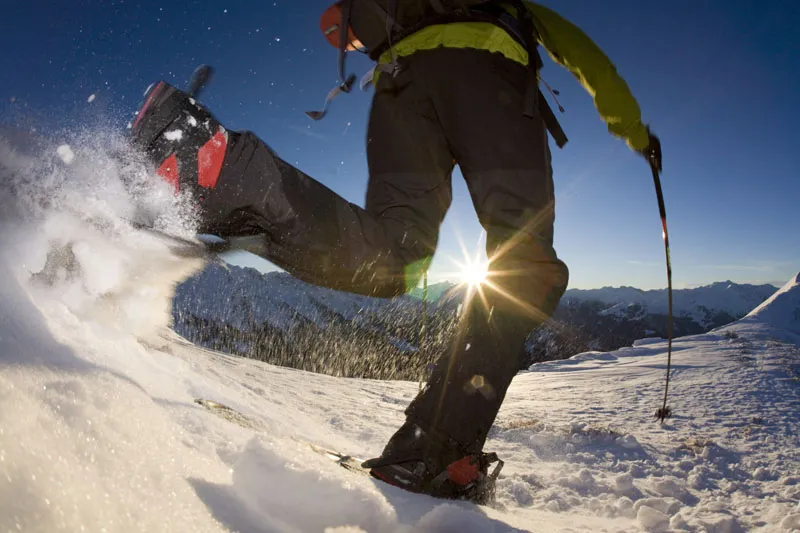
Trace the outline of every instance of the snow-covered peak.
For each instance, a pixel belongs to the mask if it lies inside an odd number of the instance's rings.
[[[735,283],[731,281],[722,281],[699,287],[673,290],[673,308],[675,316],[688,318],[704,328],[711,328],[719,325],[721,320],[731,321],[738,317],[744,316],[774,293],[777,287],[769,284],[756,285]],[[640,318],[649,314],[666,315],[668,311],[668,295],[666,289],[644,290],[629,286],[613,287],[607,286],[599,289],[568,289],[561,301],[560,306],[577,306],[582,304],[599,302],[603,306],[600,312],[600,316],[614,316],[624,319]],[[459,305],[463,300],[465,288],[453,284],[436,302],[437,307],[442,308]]]
[[[732,317],[743,316],[762,302],[775,291],[775,287],[769,284],[761,285],[741,284],[725,281],[695,288],[674,290],[673,295],[674,312],[676,316],[690,317],[700,324],[711,325],[713,313],[724,312]],[[655,313],[666,314],[668,310],[668,295],[666,290],[642,290],[631,287],[605,287],[600,289],[585,290],[575,289],[568,290],[563,298],[563,303],[593,301],[597,301],[608,305],[607,314],[618,314],[631,305],[639,306],[642,313]]]
[[[781,330],[800,335],[800,273],[798,273],[772,296],[750,312],[750,313],[739,322],[745,324],[756,322],[764,323]]]

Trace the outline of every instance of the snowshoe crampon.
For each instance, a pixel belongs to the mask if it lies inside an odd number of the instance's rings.
[[[369,468],[372,476],[385,482],[412,492],[426,494],[439,498],[470,501],[480,504],[488,504],[494,502],[496,481],[505,463],[494,453],[482,453],[466,456],[448,465],[445,470],[434,476],[431,476],[424,462],[418,461],[390,464],[380,464],[379,459],[367,461],[361,466]],[[495,465],[490,474],[489,467]]]

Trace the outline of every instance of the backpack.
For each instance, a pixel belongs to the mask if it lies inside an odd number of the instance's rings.
[[[347,51],[357,50],[368,54],[370,58],[376,61],[395,44],[409,36],[431,25],[465,22],[488,22],[500,27],[525,48],[528,54],[529,80],[523,113],[530,118],[539,112],[560,148],[567,140],[552,111],[538,88],[538,71],[543,64],[537,50],[536,30],[530,13],[522,0],[339,0],[325,11],[320,20],[320,28],[328,41],[339,49],[339,70],[340,84],[329,93],[323,111],[311,111],[306,113],[311,119],[318,120],[324,117],[329,103],[337,94],[350,92],[355,81],[355,75],[345,76],[345,55]],[[380,65],[376,68],[393,73],[398,67],[394,58],[390,65]]]
[[[429,25],[444,22],[442,19],[453,17],[457,14],[463,16],[481,4],[497,4],[480,0],[352,0],[349,22],[355,34],[364,47],[366,52],[374,59],[391,45]]]
[[[498,24],[524,45],[528,37],[523,34],[522,27],[528,14],[522,2],[518,0],[425,0],[340,0],[325,11],[320,20],[320,29],[333,47],[341,48],[342,40],[347,51],[358,50],[368,54],[374,61],[394,44],[430,25],[457,22],[482,21]],[[503,3],[518,9],[516,18],[504,8]],[[347,26],[347,37],[339,30]]]

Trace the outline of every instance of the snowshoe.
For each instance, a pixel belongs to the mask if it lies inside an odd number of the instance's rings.
[[[369,469],[372,476],[385,482],[416,493],[423,493],[440,498],[470,500],[479,503],[488,503],[493,499],[495,482],[504,463],[493,453],[473,452],[465,449],[453,440],[431,430],[427,431],[408,419],[389,440],[380,457],[366,461],[361,466]],[[489,466],[494,463],[498,463],[490,475]]]
[[[442,471],[432,472],[425,461],[412,461],[383,465],[380,458],[362,462],[362,467],[369,468],[372,476],[385,482],[411,492],[427,494],[439,498],[473,501],[479,504],[488,504],[494,500],[495,484],[504,463],[495,453],[480,453],[466,456],[449,464]],[[490,474],[489,465],[498,463]]]

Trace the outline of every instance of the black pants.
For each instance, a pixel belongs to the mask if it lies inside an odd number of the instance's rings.
[[[402,70],[394,77],[384,74],[379,78],[370,115],[367,144],[369,179],[365,209],[353,205],[279,158],[251,133],[242,133],[231,147],[219,183],[207,200],[209,229],[223,235],[267,233],[267,258],[303,280],[328,287],[382,297],[398,295],[415,284],[436,249],[440,225],[451,202],[451,176],[455,163],[460,166],[480,221],[486,231],[491,283],[466,306],[457,339],[444,359],[438,363],[428,385],[406,410],[409,419],[431,431],[449,436],[468,451],[480,451],[513,376],[519,371],[526,336],[553,312],[567,285],[568,271],[553,249],[554,197],[547,134],[542,119],[522,116],[527,69],[499,55],[477,50],[439,48],[402,59]]]

